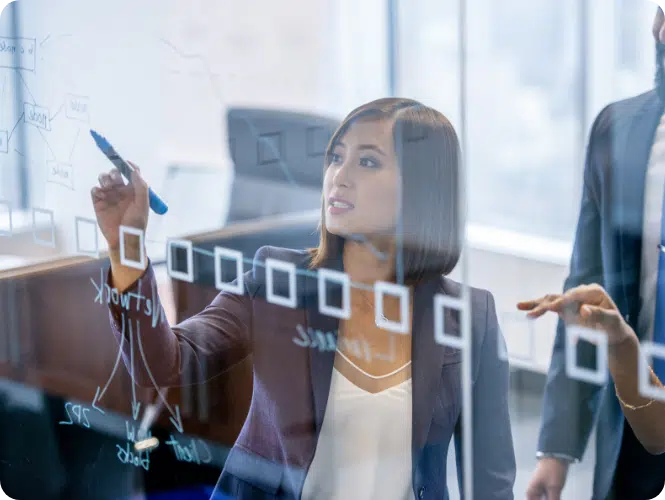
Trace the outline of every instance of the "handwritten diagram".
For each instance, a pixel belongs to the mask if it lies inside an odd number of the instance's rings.
[[[46,160],[46,182],[73,191],[75,190],[75,171],[72,161],[82,127],[89,125],[91,108],[90,98],[82,95],[70,94],[64,95],[63,100],[53,107],[49,106],[33,94],[24,74],[33,75],[38,71],[38,63],[44,59],[37,56],[42,47],[56,40],[73,36],[69,34],[57,35],[48,34],[38,45],[36,38],[18,38],[0,37],[0,70],[15,75],[23,90],[24,101],[21,105],[20,115],[12,124],[0,124],[0,155],[14,153],[20,156],[25,156],[25,152],[18,149],[13,143],[18,127],[24,125],[26,134],[35,134],[45,145],[50,158]],[[73,142],[66,157],[57,155],[52,147],[49,139],[55,126],[59,131],[67,133],[67,129],[72,129]],[[5,93],[3,84],[3,99]]]

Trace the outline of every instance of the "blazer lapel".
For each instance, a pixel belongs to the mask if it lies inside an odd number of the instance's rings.
[[[418,456],[420,451],[424,446],[429,432],[437,394],[441,392],[442,386],[442,368],[446,355],[456,351],[455,349],[437,344],[434,338],[434,298],[437,293],[443,293],[442,278],[437,278],[417,286],[414,295],[412,331],[412,451],[414,458]],[[446,307],[445,316],[445,330],[448,335],[459,335],[459,323],[455,314]],[[414,468],[418,461],[414,459]]]
[[[434,339],[434,313],[433,304],[435,294],[443,290],[441,277],[415,286],[412,320],[412,449],[415,457],[423,447],[429,432],[436,396],[441,391],[442,381],[441,372],[446,356],[459,350],[437,344]],[[315,432],[317,441],[321,430],[327,406],[335,355],[335,351],[331,349],[309,349],[309,365],[313,397]],[[306,327],[313,331],[320,330],[325,334],[329,332],[337,333],[339,326],[339,319],[320,313],[318,305],[318,280],[314,277],[307,277],[305,287]],[[445,310],[445,331],[451,335],[459,335],[459,317],[455,312]],[[341,306],[341,294],[338,286],[327,287],[327,304],[337,307]],[[342,271],[343,267],[340,260],[324,266],[328,269]]]
[[[647,169],[656,129],[663,111],[663,106],[655,90],[647,98],[645,102],[627,125],[628,129],[626,135],[622,134],[619,125],[611,132],[613,181],[615,197],[614,206],[615,213],[614,226],[618,248],[618,258],[621,283],[620,288],[622,292],[619,298],[623,305],[622,309],[628,316],[629,323],[636,324],[639,307],[639,291],[641,260],[645,182]],[[620,124],[620,117],[616,117],[611,123]]]
[[[328,348],[309,348],[309,366],[313,395],[315,434],[317,441],[322,425],[327,405],[336,350]],[[333,333],[336,339],[339,326],[339,319],[323,314],[319,310],[318,277],[307,277],[305,302],[306,312],[306,327],[312,331],[320,330],[326,337],[329,332]],[[331,306],[341,307],[341,294],[338,286],[332,286],[328,285],[326,291],[326,303]],[[329,262],[325,267],[333,270],[342,271],[341,260]]]

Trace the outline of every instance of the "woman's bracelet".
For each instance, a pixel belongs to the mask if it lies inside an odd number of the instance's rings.
[[[642,405],[637,406],[631,405],[624,401],[620,396],[617,388],[615,384],[615,391],[617,398],[622,405],[627,409],[632,410],[630,411],[639,410],[645,408],[649,406],[655,402],[653,398],[646,403]],[[650,373],[658,380],[657,376],[654,375],[653,369],[649,366]]]

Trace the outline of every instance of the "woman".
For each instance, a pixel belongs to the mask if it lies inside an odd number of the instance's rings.
[[[460,285],[444,277],[454,269],[461,251],[462,229],[459,224],[458,175],[460,156],[458,139],[449,121],[438,112],[410,99],[380,99],[353,110],[332,137],[325,156],[320,246],[306,251],[263,246],[255,255],[253,269],[244,275],[242,295],[222,291],[203,312],[171,328],[163,318],[153,327],[148,318],[132,311],[113,310],[112,326],[119,339],[122,334],[121,311],[144,331],[141,340],[153,376],[159,385],[177,385],[184,359],[208,363],[207,373],[215,375],[252,353],[254,384],[251,407],[244,426],[227,460],[216,491],[242,498],[379,498],[384,499],[447,498],[446,461],[450,438],[461,435],[461,351],[434,342],[434,296],[460,296]],[[497,357],[497,346],[503,341],[497,323],[493,297],[487,291],[471,289],[472,306],[474,498],[511,500],[515,468],[507,402],[508,365]],[[147,294],[155,280],[150,266],[141,271],[121,266],[119,258],[119,225],[146,228],[148,211],[146,186],[137,173],[132,184],[124,186],[117,173],[103,175],[92,194],[99,225],[111,248],[111,281],[120,291]],[[348,295],[340,293],[340,285],[329,284],[325,298],[318,295],[318,273],[325,269],[345,273],[353,284]],[[384,296],[382,309],[377,312],[373,287],[381,283],[404,283],[403,301],[390,294]],[[338,340],[332,349],[314,349],[301,335],[307,331]],[[460,313],[447,307],[444,320],[447,335],[460,335]],[[284,275],[266,269],[276,260],[295,267],[295,291]],[[352,347],[362,341],[375,353],[392,352],[391,356],[358,356]],[[134,367],[140,383],[151,383],[139,364]],[[350,311],[350,315],[325,312],[325,306]]]
[[[600,285],[592,284],[575,287],[562,294],[548,295],[539,299],[521,302],[517,304],[518,309],[528,311],[527,316],[535,319],[549,311],[556,312],[566,323],[604,332],[607,336],[608,352],[608,367],[615,386],[616,394],[625,416],[635,434],[646,450],[653,454],[661,454],[665,452],[665,402],[642,395],[639,390],[638,377],[640,366],[640,342],[635,332],[625,321],[612,299]],[[664,392],[663,385],[650,367],[649,367],[649,383]]]

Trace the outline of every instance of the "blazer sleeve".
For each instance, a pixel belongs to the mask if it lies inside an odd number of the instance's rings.
[[[180,385],[184,373],[194,368],[198,369],[197,373],[205,373],[207,380],[230,368],[251,354],[252,346],[252,288],[246,284],[252,281],[253,270],[244,275],[244,290],[242,295],[224,291],[218,294],[204,310],[174,326],[169,325],[159,299],[153,267],[149,264],[143,276],[120,296],[117,305],[112,299],[109,306],[111,328],[121,347],[124,363],[132,374],[132,359],[134,379],[141,386],[171,387]],[[262,258],[262,248],[254,258]],[[108,283],[112,279],[109,272]]]
[[[492,500],[514,500],[513,490],[516,472],[516,467],[509,411],[509,365],[507,359],[498,356],[499,346],[506,346],[498,323],[494,298],[490,292],[485,292],[484,308],[479,308],[482,314],[481,331],[472,332],[474,336],[480,336],[483,340],[478,346],[474,346],[473,364],[476,369],[473,384],[472,408],[473,476],[473,498]],[[455,431],[455,442],[458,477],[462,498],[466,498],[463,492],[463,446],[461,416]]]
[[[602,387],[573,379],[566,375],[566,330],[564,321],[559,320],[548,374],[543,402],[543,414],[537,452],[578,461],[582,459],[599,409]],[[564,284],[564,291],[583,284],[597,283],[603,285],[603,261],[601,249],[601,220],[599,206],[598,158],[606,151],[610,132],[610,108],[606,107],[597,117],[591,131],[584,171],[584,184],[569,274]],[[595,348],[586,342],[579,342],[577,348],[578,364],[593,369]]]

